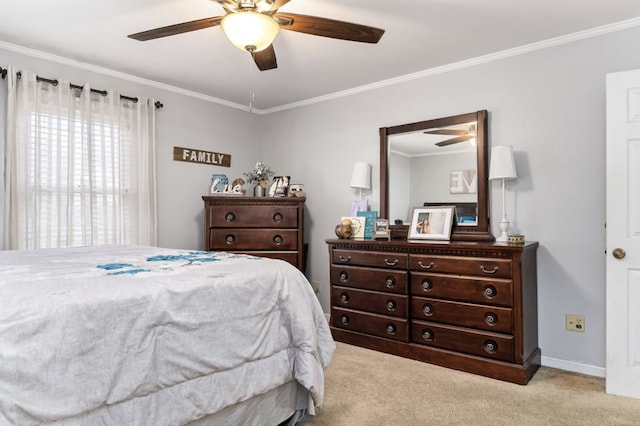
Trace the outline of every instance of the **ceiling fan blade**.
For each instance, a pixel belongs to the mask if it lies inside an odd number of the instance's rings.
[[[468,131],[464,130],[443,129],[435,129],[437,130],[433,130],[422,132],[425,134],[450,135],[464,135],[468,133]]]
[[[223,17],[209,17],[211,18],[206,18],[167,26],[141,32],[129,35],[127,36],[130,38],[141,41],[145,41],[184,33],[216,26],[219,25]]]
[[[470,135],[466,135],[464,136],[460,136],[436,143],[435,145],[441,147],[458,143],[467,141],[474,138],[475,137]]]
[[[377,43],[385,32],[384,30],[372,27],[346,22],[324,18],[290,13],[277,13],[273,16],[280,22],[282,29],[326,37],[358,42]]]
[[[277,68],[277,62],[275,52],[273,45],[271,45],[263,50],[256,52],[252,53],[253,58],[260,71],[264,71]]]

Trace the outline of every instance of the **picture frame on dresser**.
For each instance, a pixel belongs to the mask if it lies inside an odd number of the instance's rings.
[[[454,206],[433,206],[431,207],[418,207],[414,208],[411,217],[411,221],[407,238],[410,240],[450,240],[455,208]]]
[[[269,197],[286,197],[288,194],[289,184],[290,180],[290,176],[274,176],[272,184],[269,191]]]

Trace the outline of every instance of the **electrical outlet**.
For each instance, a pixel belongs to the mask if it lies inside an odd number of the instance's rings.
[[[566,330],[571,331],[581,332],[585,332],[585,317],[580,315],[566,314],[565,316],[566,326]]]
[[[318,294],[320,290],[320,282],[314,281],[311,283],[312,288],[316,294]]]

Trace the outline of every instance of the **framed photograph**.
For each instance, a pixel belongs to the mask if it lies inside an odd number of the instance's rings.
[[[409,240],[415,239],[448,240],[450,239],[455,209],[454,206],[435,206],[433,207],[422,207],[414,208],[409,229],[408,236]]]
[[[356,217],[358,216],[350,217],[346,216],[341,218],[341,220],[347,219],[351,220],[352,224],[351,229],[352,227],[352,232],[351,239],[364,240],[365,232],[366,217]]]
[[[290,176],[274,176],[272,184],[269,191],[269,196],[274,197],[286,197],[288,194],[288,189],[290,180]]]
[[[389,219],[376,219],[374,222],[374,228],[373,239],[383,239],[390,240],[390,236]]]

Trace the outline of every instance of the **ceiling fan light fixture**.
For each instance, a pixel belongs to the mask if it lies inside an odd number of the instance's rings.
[[[270,16],[260,13],[252,11],[241,11],[233,13],[227,14],[222,20],[220,24],[225,35],[234,46],[243,51],[257,52],[266,49],[273,41],[280,31],[280,26],[277,21]]]

